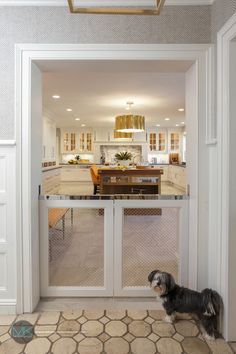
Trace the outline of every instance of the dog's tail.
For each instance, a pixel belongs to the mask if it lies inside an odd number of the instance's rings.
[[[222,305],[223,304],[221,296],[215,291],[211,289],[206,289],[202,291],[203,300],[203,304],[205,309],[205,311],[204,315],[209,316],[218,316],[220,312]]]

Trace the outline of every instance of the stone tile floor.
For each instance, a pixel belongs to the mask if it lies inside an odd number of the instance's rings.
[[[46,312],[29,314],[17,316],[0,316],[0,354],[231,354],[235,353],[236,348],[235,344],[228,345],[222,338],[215,341],[204,341],[198,325],[189,315],[179,316],[175,324],[169,324],[162,321],[164,315],[163,311],[157,310],[125,310],[117,309],[115,310],[67,310],[63,312]],[[11,324],[19,320],[25,320],[34,325],[34,330],[35,334],[33,340],[27,344],[18,344],[10,335]]]

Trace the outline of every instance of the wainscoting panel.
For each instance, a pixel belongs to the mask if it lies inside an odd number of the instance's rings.
[[[16,225],[16,186],[15,188],[16,180],[15,145],[0,142],[0,314],[8,314],[16,312]]]

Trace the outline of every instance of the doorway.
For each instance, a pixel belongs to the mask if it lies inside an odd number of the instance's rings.
[[[33,237],[32,228],[27,226],[32,224],[32,211],[37,214],[38,206],[38,188],[37,169],[34,169],[35,176],[31,173],[34,165],[30,151],[37,138],[35,132],[31,127],[32,120],[31,97],[33,87],[32,82],[33,70],[37,72],[39,83],[40,76],[37,68],[32,69],[34,60],[58,60],[65,59],[73,60],[77,59],[94,60],[101,58],[110,60],[119,59],[133,60],[137,59],[154,60],[162,59],[171,60],[192,60],[194,63],[189,74],[189,82],[193,79],[192,92],[188,91],[193,101],[189,101],[189,108],[194,121],[192,135],[195,142],[194,149],[188,151],[192,163],[189,172],[189,183],[191,188],[189,207],[190,213],[189,220],[191,220],[189,234],[189,242],[188,247],[192,261],[188,264],[188,274],[192,274],[188,281],[188,285],[194,288],[198,287],[198,258],[204,256],[199,250],[202,240],[198,233],[199,224],[198,213],[198,205],[199,201],[198,190],[199,167],[198,162],[198,148],[199,138],[197,133],[199,125],[203,135],[206,123],[205,108],[206,104],[205,100],[206,94],[205,90],[207,77],[205,67],[209,46],[149,46],[141,45],[125,47],[121,45],[103,46],[66,46],[60,45],[48,48],[42,45],[31,46],[25,45],[18,47],[18,97],[22,111],[18,111],[19,118],[18,135],[21,148],[18,152],[22,178],[19,182],[22,197],[19,201],[23,208],[18,221],[22,231],[22,236],[19,240],[19,247],[23,250],[18,260],[19,267],[23,263],[22,273],[25,277],[19,276],[18,308],[20,312],[32,312],[40,298],[39,277],[39,237],[36,229]],[[200,94],[196,95],[198,86],[201,87]],[[23,142],[29,141],[29,145]]]

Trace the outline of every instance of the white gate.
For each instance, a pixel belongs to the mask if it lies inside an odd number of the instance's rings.
[[[76,200],[72,197],[46,197],[40,201],[40,252],[41,274],[41,296],[66,296],[70,297],[95,296],[119,296],[148,297],[153,296],[153,292],[149,289],[147,278],[150,271],[157,269],[167,271],[173,274],[178,282],[188,286],[188,201],[182,197],[171,197],[167,200],[161,199],[142,200],[138,199],[112,199],[108,200],[88,197],[80,197]]]

